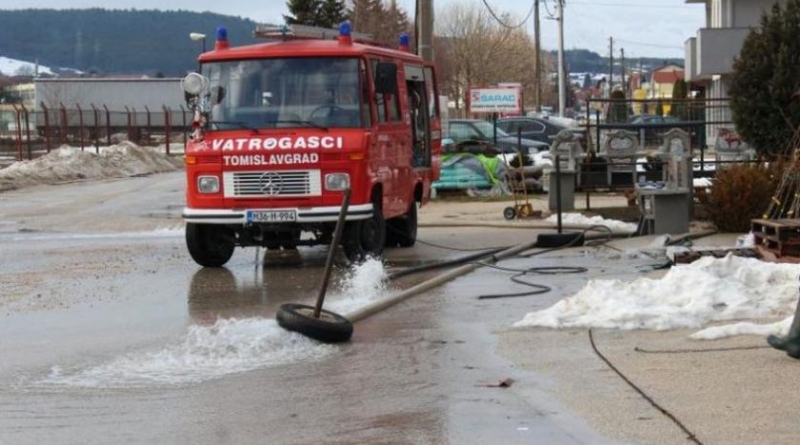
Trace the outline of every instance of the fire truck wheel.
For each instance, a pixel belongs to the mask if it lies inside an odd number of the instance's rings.
[[[343,316],[323,309],[318,319],[313,316],[314,310],[313,306],[290,303],[280,305],[276,315],[276,322],[285,329],[299,333],[324,343],[337,343],[349,341],[353,333],[353,324]]]
[[[357,263],[362,262],[369,257],[380,257],[384,250],[387,229],[385,221],[379,207],[376,207],[372,217],[368,219],[348,222],[344,229],[342,244],[346,257],[352,262]]]
[[[416,202],[412,202],[408,212],[404,217],[397,220],[396,228],[398,229],[398,233],[395,234],[397,243],[400,247],[410,247],[414,246],[416,241],[418,224],[417,213],[417,206]]]
[[[222,226],[205,224],[187,223],[186,228],[186,241],[189,252],[195,262],[204,267],[221,267],[232,257],[235,248],[234,235],[230,229]]]

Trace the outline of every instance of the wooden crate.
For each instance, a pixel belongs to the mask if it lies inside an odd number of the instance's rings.
[[[786,256],[796,257],[800,257],[800,219],[781,219],[771,220],[757,219],[752,221],[752,232],[754,236],[756,245],[761,250],[769,252],[779,258]]]

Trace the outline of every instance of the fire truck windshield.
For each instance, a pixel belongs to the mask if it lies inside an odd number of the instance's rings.
[[[369,116],[368,103],[360,96],[360,73],[364,72],[362,62],[355,58],[328,58],[283,58],[229,61],[205,63],[201,71],[210,79],[210,123],[219,129],[307,127],[311,126],[323,128],[335,127],[356,128],[364,126],[362,116]]]

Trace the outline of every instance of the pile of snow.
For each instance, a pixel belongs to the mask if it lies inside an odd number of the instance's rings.
[[[64,146],[46,155],[30,161],[20,161],[0,170],[0,191],[14,189],[26,186],[55,183],[85,179],[98,179],[136,176],[171,171],[181,168],[183,164],[182,160],[169,157],[157,150],[143,147],[127,141],[116,145],[100,148],[98,155],[91,149],[82,152],[79,148]]]
[[[562,224],[566,226],[580,227],[599,226],[603,226],[607,227],[614,232],[635,232],[638,228],[637,224],[623,222],[621,221],[605,219],[599,216],[587,217],[579,213],[567,213],[562,215]],[[545,220],[553,224],[557,224],[557,215],[553,214]]]
[[[37,68],[35,63],[28,62],[1,56],[0,57],[0,73],[7,76],[24,75],[35,75]],[[38,74],[54,74],[50,68],[45,66],[39,65],[38,68]]]
[[[530,313],[513,326],[532,326],[556,328],[592,327],[596,328],[664,330],[686,328],[698,328],[710,322],[786,316],[798,301],[798,278],[800,274],[800,265],[767,263],[754,259],[729,255],[722,259],[706,257],[690,264],[674,266],[662,279],[639,278],[630,283],[617,280],[592,280],[575,295],[559,302],[547,309]],[[712,328],[694,334],[692,338],[714,338],[745,333],[762,335],[766,333],[779,333],[788,329],[790,318],[770,325],[741,324]]]

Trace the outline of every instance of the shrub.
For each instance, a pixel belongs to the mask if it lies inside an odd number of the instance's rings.
[[[713,184],[708,193],[697,196],[704,206],[710,220],[716,225],[717,229],[723,232],[749,232],[751,228],[751,220],[762,217],[775,191],[778,180],[780,167],[776,166],[769,167],[740,164],[736,164],[717,171]]]

